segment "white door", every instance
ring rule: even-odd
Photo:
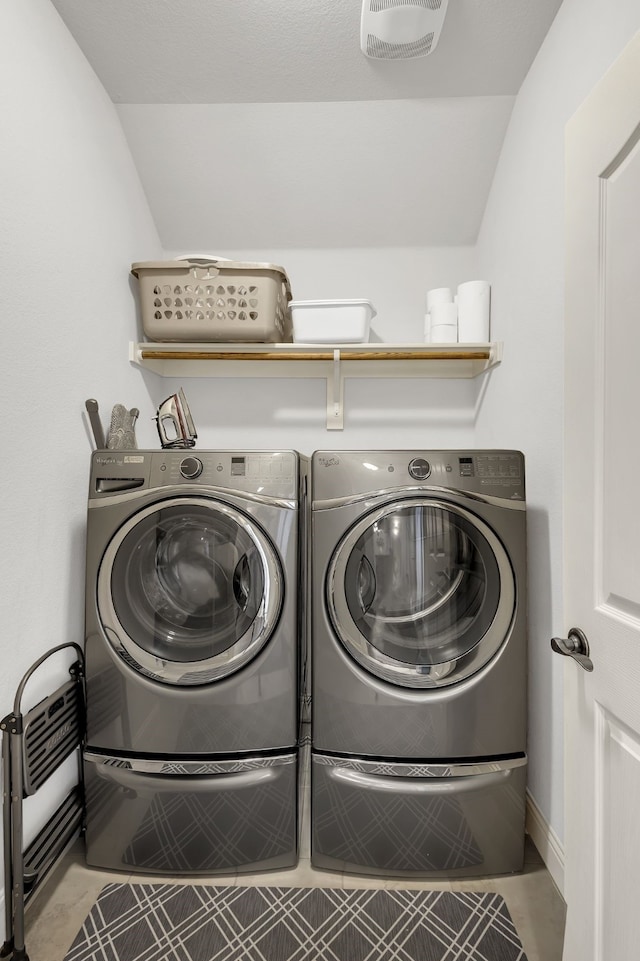
[[[630,44],[568,124],[566,182],[567,207],[565,477],[565,628],[579,627],[587,637],[594,668],[592,674],[567,656],[565,665],[566,787],[566,898],[568,906],[564,961],[635,961],[640,955],[640,556],[640,33]]]

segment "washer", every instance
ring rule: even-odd
[[[525,472],[523,454],[509,450],[413,451],[317,451],[312,458],[312,863],[322,869],[381,875],[459,877],[516,872],[523,866],[526,769],[527,706]]]
[[[303,564],[301,533],[307,461],[294,451],[172,451],[96,451],[92,458],[87,522],[86,635],[87,736],[84,756],[87,814],[86,844],[88,864],[132,873],[231,873],[289,867],[297,861],[298,683],[304,614],[297,595]]]

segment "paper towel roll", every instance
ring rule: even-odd
[[[430,334],[430,343],[455,343],[458,339],[457,325],[445,324],[440,324],[431,327]]]
[[[458,307],[452,302],[435,302],[432,306],[430,312],[431,327],[442,325],[451,325],[456,326],[458,322]]]
[[[470,281],[460,284],[457,289],[458,329],[458,340],[462,343],[489,343],[490,325],[490,285],[488,281]]]
[[[429,290],[427,293],[427,312],[430,312],[434,304],[445,302],[452,302],[452,292],[450,288],[445,287]]]

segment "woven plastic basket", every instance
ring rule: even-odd
[[[289,304],[292,296],[289,279],[283,268],[272,264],[235,262],[226,260],[186,258],[167,262],[140,262],[131,264],[131,273],[138,278],[143,329],[146,337],[153,341],[168,342],[219,342],[290,343],[292,339],[292,322]]]

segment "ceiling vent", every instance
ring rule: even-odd
[[[390,60],[412,59],[428,55],[435,49],[441,32],[449,0],[363,0],[361,23],[361,49],[366,56],[373,59]]]

